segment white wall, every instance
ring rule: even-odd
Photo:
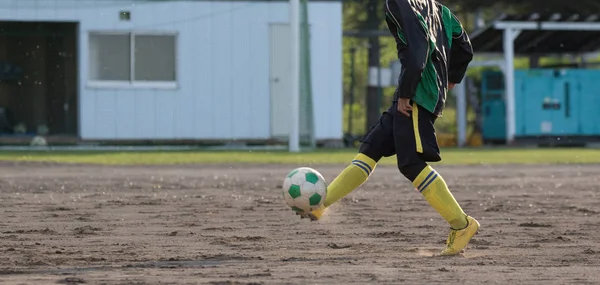
[[[76,21],[80,23],[79,37],[80,115],[80,136],[85,139],[262,139],[270,136],[269,105],[269,23],[288,23],[288,2],[236,2],[181,1],[169,2],[66,0],[0,0],[0,19],[24,21]],[[178,32],[177,65],[178,89],[122,88],[93,88],[88,86],[88,32],[98,30],[161,32]],[[312,77],[317,139],[340,139],[342,135],[342,13],[340,2],[317,2],[310,4],[309,13],[311,28]],[[119,11],[131,11],[131,22],[119,21]]]

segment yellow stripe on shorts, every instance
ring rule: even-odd
[[[423,153],[423,149],[422,142],[420,136],[418,120],[418,106],[417,104],[413,102],[412,115],[413,127],[415,139],[417,153]]]

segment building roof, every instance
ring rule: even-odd
[[[489,25],[470,34],[474,51],[480,53],[503,53],[503,32],[506,27],[514,28],[521,31],[514,42],[515,54],[525,55],[538,54],[585,53],[600,50],[600,15],[594,14],[585,15],[577,14],[541,13],[534,13],[522,15],[502,15]]]

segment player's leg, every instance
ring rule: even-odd
[[[381,156],[370,156],[363,153],[359,152],[352,161],[332,182],[328,187],[328,190],[326,198],[323,206],[328,207],[346,196],[367,181],[369,177],[374,170]]]
[[[361,140],[362,144],[358,153],[351,162],[328,186],[327,195],[322,207],[307,215],[313,220],[318,220],[324,215],[328,207],[340,200],[365,183],[376,167],[378,161],[385,156],[390,156],[394,154],[393,133],[393,116],[388,112],[383,113],[378,123],[370,129],[366,136]]]
[[[451,232],[447,242],[447,248],[441,253],[447,255],[457,254],[466,247],[471,238],[479,230],[479,223],[474,219],[466,215],[450,191],[442,176],[427,163],[441,160],[437,143],[434,126],[435,116],[415,103],[411,118],[398,114],[395,118],[395,137],[399,170],[412,182],[416,190],[422,194],[425,199],[449,224],[451,228]]]
[[[311,220],[319,220],[326,212],[329,206],[340,200],[346,196],[366,182],[370,175],[375,169],[377,162],[382,157],[375,157],[373,158],[359,152],[348,166],[328,185],[326,198],[322,206],[318,209],[311,212],[308,216]]]

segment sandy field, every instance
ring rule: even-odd
[[[436,168],[444,177],[466,212],[480,220],[482,228],[465,253],[455,257],[440,257],[449,228],[393,166],[379,167],[368,183],[335,206],[324,221],[314,222],[297,217],[283,202],[281,184],[285,175],[295,166],[256,165],[190,166],[98,166],[0,162],[0,284],[253,284],[600,284],[600,165],[528,166],[440,166]],[[345,166],[314,166],[330,181]]]

